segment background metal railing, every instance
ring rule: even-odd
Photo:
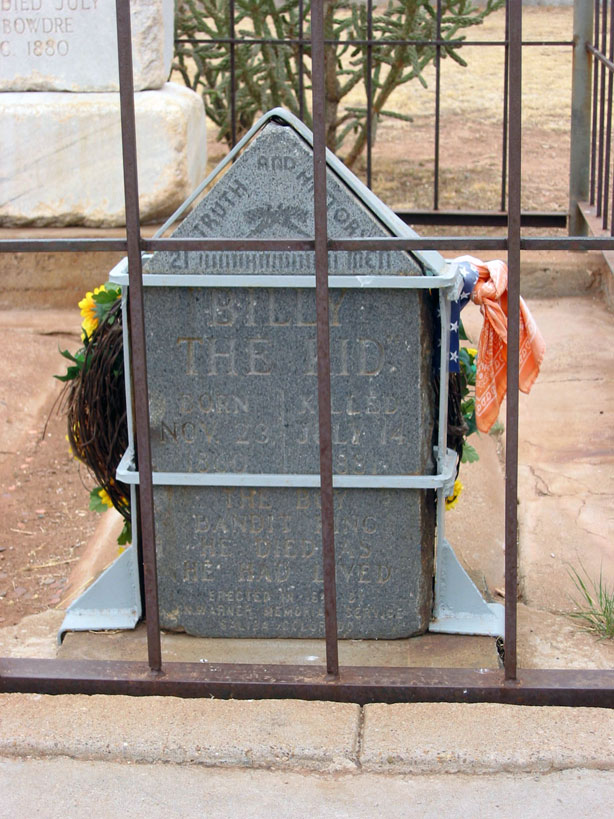
[[[595,216],[601,220],[601,228],[614,236],[614,220],[612,216],[614,208],[614,190],[611,186],[612,174],[612,117],[614,74],[614,2],[610,0],[594,0],[594,25],[592,41],[586,44],[587,51],[593,58],[593,70],[591,140],[590,183],[590,205],[595,207]]]
[[[315,239],[283,242],[286,250],[315,250],[318,351],[319,432],[321,453],[322,531],[325,590],[326,666],[300,666],[162,662],[157,594],[156,559],[141,256],[144,250],[235,248],[242,240],[212,239],[143,239],[139,216],[137,161],[134,114],[129,1],[116,0],[127,232],[127,240],[0,240],[0,251],[60,251],[121,249],[127,251],[130,283],[131,356],[135,393],[135,425],[139,474],[139,519],[143,557],[148,649],[148,661],[84,661],[0,658],[0,692],[164,694],[182,696],[259,697],[294,697],[356,702],[441,701],[614,706],[614,670],[552,670],[519,668],[517,662],[517,534],[519,319],[520,256],[523,249],[563,249],[614,248],[613,238],[587,238],[523,237],[521,233],[521,144],[522,8],[520,0],[510,0],[508,14],[509,31],[507,209],[507,237],[495,238],[424,237],[417,239],[328,239],[326,216],[326,168],[323,105],[324,56],[323,1],[314,0],[312,11],[312,74],[314,119]],[[359,242],[362,249],[507,249],[509,264],[505,497],[505,669],[339,667],[337,647],[331,440],[330,367],[327,330],[328,287],[327,250],[350,250]],[[251,240],[253,249],[269,250],[272,242]]]
[[[405,222],[414,225],[429,225],[503,227],[507,224],[507,207],[509,176],[508,149],[510,50],[510,0],[505,0],[503,8],[493,13],[505,15],[504,33],[501,39],[482,39],[466,35],[448,38],[442,34],[443,7],[442,0],[433,1],[435,14],[433,39],[383,40],[373,34],[375,6],[373,0],[364,0],[366,17],[363,37],[341,41],[365,49],[364,82],[366,117],[366,143],[364,149],[364,182],[372,189],[378,161],[374,153],[374,123],[373,102],[376,94],[373,79],[373,58],[378,49],[395,44],[433,50],[434,96],[431,116],[433,163],[430,187],[431,207],[396,211]],[[443,50],[453,48],[464,49],[501,49],[504,53],[501,61],[502,85],[498,171],[498,210],[467,210],[442,207],[442,101],[455,90],[446,86],[442,79]],[[311,5],[300,1],[298,7],[299,27],[293,36],[269,38],[236,32],[236,9],[234,0],[228,0],[228,20],[222,36],[187,35],[185,31],[179,31],[175,43],[177,51],[185,50],[185,59],[196,56],[206,62],[215,51],[216,59],[222,61],[224,52],[229,69],[228,84],[219,91],[226,94],[230,120],[227,126],[230,144],[234,146],[241,135],[240,104],[237,99],[237,63],[243,49],[272,49],[277,54],[285,50],[294,56],[298,88],[296,110],[292,111],[303,120],[310,111],[305,91],[311,79]],[[567,203],[562,202],[560,211],[522,211],[521,216],[522,227],[567,228]],[[571,56],[574,40],[537,39],[522,40],[522,48],[568,48]],[[329,39],[324,32],[324,49],[336,45],[337,41]],[[184,69],[181,74],[198,91],[198,83],[187,76],[189,72]],[[206,108],[211,103],[204,94]],[[458,71],[471,71],[470,67]]]

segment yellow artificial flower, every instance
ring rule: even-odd
[[[475,358],[477,356],[477,352],[478,352],[476,348],[471,348],[467,347],[469,348],[465,348],[468,354]]]
[[[82,340],[87,333],[88,339],[97,327],[99,322],[98,313],[98,308],[93,298],[96,295],[101,292],[107,292],[104,284],[92,291],[88,291],[85,296],[78,304],[83,319],[82,326]]]
[[[460,495],[463,489],[463,485],[460,480],[456,479],[454,484],[453,493],[445,498],[445,510],[452,509],[456,506]]]
[[[109,495],[105,489],[102,488],[98,490],[98,494],[102,503],[106,506],[110,508],[114,505]]]

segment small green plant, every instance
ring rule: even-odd
[[[582,574],[576,569],[571,567],[568,572],[580,598],[571,598],[576,610],[568,612],[569,617],[578,622],[583,630],[595,635],[601,639],[614,638],[614,589],[607,586],[603,578],[603,571],[600,572],[598,581],[590,578],[585,568],[581,565]]]
[[[475,386],[477,362],[477,350],[474,348],[462,347],[459,351],[460,379],[461,391],[461,410],[466,429],[461,458],[462,463],[479,461],[479,455],[473,446],[467,443],[466,438],[477,432],[475,408]]]

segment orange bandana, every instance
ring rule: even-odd
[[[480,306],[484,321],[479,340],[476,377],[476,421],[478,429],[483,432],[488,432],[497,419],[501,402],[505,396],[507,387],[507,290],[508,272],[507,265],[501,261],[482,263],[472,259],[478,269],[479,277],[471,297],[472,301]],[[520,297],[519,374],[519,389],[528,394],[539,373],[545,350],[544,340],[524,301]]]

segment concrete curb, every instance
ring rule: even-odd
[[[144,698],[73,695],[53,696],[11,694],[0,696],[0,757],[46,757],[67,756],[75,759],[151,763],[197,764],[212,767],[299,769],[329,773],[355,770],[357,766],[360,713],[359,705],[278,700],[272,701],[227,701],[210,699]]]
[[[10,694],[0,695],[0,757],[68,757],[79,760],[142,763],[158,762],[209,767],[290,770],[329,773],[450,774],[541,773],[573,769],[614,770],[614,711],[593,708],[525,707],[490,704],[432,704],[368,705],[361,709],[358,705],[299,701],[231,701],[150,697],[143,698],[72,695],[56,696]]]

